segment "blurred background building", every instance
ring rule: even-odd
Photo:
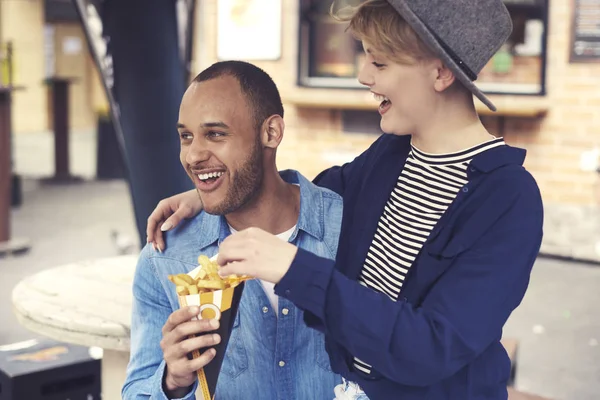
[[[478,84],[493,96],[499,112],[493,113],[479,107],[483,120],[495,134],[504,136],[509,143],[528,148],[527,166],[538,179],[547,207],[548,235],[544,243],[544,252],[590,260],[600,260],[600,232],[596,229],[599,219],[593,209],[598,203],[598,157],[600,150],[599,125],[600,85],[600,36],[597,20],[598,8],[593,1],[504,0],[513,18],[514,32],[508,42],[480,74]],[[375,102],[355,78],[363,58],[360,44],[344,33],[344,27],[328,18],[329,2],[304,0],[274,1],[218,1],[202,0],[195,7],[191,72],[197,72],[219,59],[246,59],[254,62],[271,74],[281,89],[287,113],[287,148],[297,150],[280,159],[310,176],[334,162],[345,161],[366,147],[379,133]],[[13,134],[20,135],[50,131],[52,124],[52,109],[44,79],[54,76],[76,78],[70,89],[70,127],[74,132],[95,130],[99,111],[107,107],[102,85],[77,14],[70,1],[1,0],[0,39],[5,50],[8,42],[12,43],[13,53],[12,67],[14,84],[25,88],[13,94]],[[3,62],[2,79],[7,80],[7,61]]]

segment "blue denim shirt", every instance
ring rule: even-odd
[[[219,377],[216,393],[216,400],[240,399],[283,400],[332,399],[334,387],[341,383],[341,376],[332,373],[322,333],[305,326],[302,312],[287,299],[279,298],[279,318],[274,312],[259,281],[247,281]],[[201,212],[197,217],[182,223],[166,236],[167,248],[162,254],[155,252],[150,245],[144,248],[139,259],[134,278],[131,336],[131,356],[122,393],[123,399],[167,399],[161,387],[165,365],[160,345],[162,327],[171,313],[179,308],[174,286],[167,278],[168,274],[186,273],[197,267],[197,257],[201,254],[211,256],[217,253],[219,245],[230,233],[225,218]],[[290,239],[291,243],[324,258],[334,259],[337,251],[342,215],[342,200],[337,194],[314,185],[296,171],[287,170],[280,173],[285,182],[300,184],[300,210],[297,226]],[[193,399],[197,384],[184,399]]]

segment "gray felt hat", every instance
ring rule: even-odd
[[[507,40],[512,31],[512,20],[502,0],[387,0],[415,31],[418,35],[454,73],[456,78],[494,112],[496,108],[491,102],[474,83],[480,71]]]

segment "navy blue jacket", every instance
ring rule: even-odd
[[[409,271],[397,303],[357,282],[380,216],[410,151],[410,136],[382,135],[370,148],[350,163],[324,171],[314,181],[344,196],[344,210],[342,229],[336,262],[300,249],[287,273],[276,287],[277,294],[290,300],[304,310],[306,324],[324,332],[333,370],[362,387],[371,400],[412,399],[444,400],[507,399],[506,386],[510,372],[510,361],[500,341],[503,326],[512,312],[520,303],[527,289],[531,270],[541,245],[544,208],[535,179],[522,167],[526,151],[506,145],[491,149],[476,156],[470,164],[467,183],[434,228]],[[369,376],[353,367],[353,355],[374,367]]]

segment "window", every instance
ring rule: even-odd
[[[507,42],[482,70],[477,79],[478,86],[487,94],[518,94],[541,95],[545,94],[545,77],[548,0],[504,0],[513,20],[513,32]],[[345,32],[346,25],[337,23],[329,15],[330,1],[316,0],[300,0],[299,71],[299,86],[334,88],[362,88],[356,77],[364,59],[361,44]],[[338,1],[337,3],[355,5],[360,2],[355,0]]]

